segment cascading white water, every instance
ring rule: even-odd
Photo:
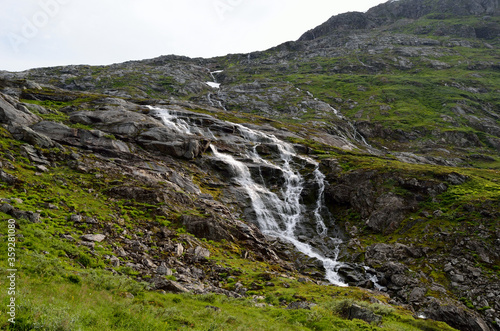
[[[212,81],[206,82],[206,84],[213,88],[217,88],[216,89],[220,88],[221,83],[218,83],[214,75],[215,74],[223,72],[221,69],[220,71],[218,71],[210,72],[211,78],[212,76]]]
[[[216,71],[210,72],[211,78],[212,76],[212,81],[206,82],[206,84],[213,88],[218,90],[217,94],[220,98],[221,94],[220,88],[222,83],[218,83],[216,78],[214,74],[218,74],[223,72],[223,70],[220,70]],[[212,96],[212,93],[207,93],[207,98],[211,106],[215,106],[211,96]],[[227,111],[227,110],[221,100],[216,100],[218,104],[219,108],[223,109],[223,110]]]
[[[325,176],[319,169],[319,165],[318,164],[313,173],[315,177],[316,182],[319,188],[318,191],[318,196],[315,211],[314,209],[314,214],[317,224],[317,229],[318,233],[322,236],[326,235],[328,230],[324,222],[323,218],[321,214],[324,208],[324,204]]]
[[[283,212],[280,199],[272,192],[271,192],[261,185],[257,184],[252,178],[248,167],[242,162],[238,161],[230,155],[218,152],[217,148],[212,145],[210,147],[217,158],[223,161],[231,167],[236,176],[235,179],[246,191],[252,202],[252,205],[260,226],[268,230],[273,231],[282,232],[279,226],[265,202],[266,200],[275,205],[279,212]]]
[[[187,134],[188,135],[192,135],[193,133],[191,131],[192,126],[185,121],[176,117],[176,116],[168,111],[160,111],[156,116],[160,117],[164,124],[173,131],[177,133]],[[155,109],[154,107],[150,106],[147,107],[150,109]]]
[[[326,271],[326,279],[333,284],[340,286],[347,286],[336,271],[342,264],[337,261],[341,240],[336,237],[329,241],[335,244],[332,248],[334,258],[329,258],[324,256],[309,244],[300,241],[295,233],[298,224],[306,217],[305,212],[306,208],[301,203],[301,195],[304,189],[305,180],[297,169],[293,169],[296,164],[294,158],[314,166],[313,176],[318,188],[316,205],[313,214],[316,225],[317,235],[324,239],[327,235],[327,229],[322,215],[325,208],[324,203],[325,177],[319,169],[319,164],[311,159],[297,154],[294,150],[292,145],[281,140],[276,137],[257,130],[253,130],[242,125],[226,122],[226,124],[235,127],[244,141],[246,150],[244,158],[251,159],[254,165],[269,167],[277,170],[283,175],[284,183],[280,192],[276,193],[267,188],[262,174],[260,174],[262,184],[258,184],[252,177],[251,171],[245,163],[238,160],[232,155],[219,152],[215,146],[211,145],[213,155],[231,168],[233,179],[248,195],[258,224],[262,232],[267,235],[279,238],[292,244],[297,250],[310,257],[315,258],[321,261]],[[189,134],[193,132],[209,132],[213,136],[212,132],[207,129],[198,127],[164,109],[154,108],[167,127]],[[276,147],[278,158],[267,160],[258,154],[257,148],[261,143]]]

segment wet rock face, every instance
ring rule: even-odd
[[[366,270],[361,267],[354,264],[349,264],[345,263],[338,269],[338,273],[341,275],[345,282],[351,286],[361,286],[361,284],[368,285],[363,283],[367,280]],[[372,289],[374,284],[371,284]],[[361,287],[367,287],[366,285]]]

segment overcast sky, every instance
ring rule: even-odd
[[[11,0],[1,0],[0,11],[0,70],[18,71],[38,67],[74,64],[101,65],[156,57],[162,55],[174,54],[192,57],[210,57],[236,53],[243,53],[267,49],[287,41],[298,39],[304,32],[319,25],[334,15],[350,11],[364,11],[385,1],[381,0],[220,0]]]

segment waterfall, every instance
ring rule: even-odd
[[[269,191],[264,187],[258,184],[253,181],[248,167],[242,162],[238,161],[232,156],[227,154],[219,153],[215,146],[211,145],[214,156],[228,164],[236,175],[235,179],[240,186],[245,189],[251,200],[253,209],[256,214],[259,221],[259,225],[267,231],[275,231],[280,232],[281,230],[275,218],[265,203],[266,200],[277,207],[279,212],[284,212],[281,208],[280,200],[275,194]],[[265,200],[262,198],[268,198]]]
[[[335,246],[331,248],[333,258],[326,257],[308,243],[300,241],[296,234],[297,226],[307,218],[314,220],[318,237],[326,239],[328,230],[322,215],[329,215],[324,203],[325,175],[321,173],[317,162],[307,157],[298,155],[291,144],[285,142],[270,134],[248,128],[240,124],[219,121],[225,125],[235,129],[235,134],[241,137],[245,149],[238,160],[234,155],[219,152],[216,146],[210,145],[214,157],[228,165],[232,179],[249,197],[252,209],[255,214],[255,221],[263,233],[270,236],[279,238],[291,244],[299,251],[307,256],[321,261],[326,271],[326,278],[330,283],[340,286],[347,286],[336,271],[343,264],[337,261],[340,249],[341,239],[335,238],[329,241]],[[214,137],[214,133],[209,128],[189,127],[194,125],[185,119],[166,109],[152,108],[156,110],[167,127],[177,130],[184,130],[185,133],[200,132]],[[315,205],[311,214],[307,214],[307,208],[301,202],[301,198],[306,182],[299,170],[303,168],[300,163],[308,165],[314,168],[312,174],[317,188]],[[271,190],[266,184],[261,172],[261,167],[273,169],[280,173],[283,178],[283,186],[278,190]],[[266,159],[258,153],[258,147],[263,145],[272,148],[275,152],[275,157]],[[247,164],[249,159],[253,166],[259,167],[260,184],[255,181]],[[225,137],[222,134],[218,139],[222,141]]]
[[[156,114],[162,121],[166,126],[176,133],[191,135],[193,134],[193,128],[199,129],[195,126],[191,125],[184,120],[177,117],[174,112],[168,111],[158,111]],[[146,106],[151,110],[158,110],[151,106]]]
[[[218,89],[219,89],[221,84],[216,82],[216,80],[212,72],[210,72],[211,78],[212,76],[213,81],[207,81],[206,84],[213,88]]]
[[[319,169],[319,163],[313,173],[315,177],[316,182],[319,188],[318,192],[318,196],[316,204],[316,207],[314,211],[314,215],[317,223],[317,232],[322,236],[326,235],[328,230],[325,224],[322,216],[322,212],[324,208],[324,204],[325,176]]]
[[[221,83],[218,83],[216,78],[214,74],[218,74],[223,72],[223,70],[220,70],[216,71],[210,72],[210,76],[212,77],[212,81],[207,81],[206,84],[213,88],[218,90],[217,94],[220,98],[221,93],[220,89]],[[226,111],[227,111],[221,100],[217,100],[217,102],[220,108]],[[208,93],[207,97],[209,102],[213,107],[214,105],[213,101],[211,97],[211,93]]]
[[[222,70],[218,70],[220,71],[216,71],[210,72],[210,76],[212,77],[212,81],[210,81],[206,82],[206,84],[213,88],[218,89],[219,89],[221,84],[217,82],[216,78],[215,78],[214,74],[217,74],[223,72]]]
[[[353,131],[353,134],[354,140],[358,141],[362,143],[366,146],[371,148],[373,147],[369,144],[367,142],[363,136],[359,133],[354,125],[350,121],[348,122]],[[359,135],[360,139],[358,140],[357,138]]]

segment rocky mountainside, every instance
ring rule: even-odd
[[[312,40],[333,34],[337,34],[342,31],[364,30],[390,26],[390,25],[402,20],[416,20],[427,17],[440,20],[453,17],[498,15],[500,7],[499,0],[455,1],[426,1],[404,0],[396,0],[381,4],[371,9],[365,13],[353,12],[335,16],[323,24],[305,33],[299,40],[304,41]],[[480,37],[490,36],[494,38],[498,31],[498,25],[484,23],[474,27],[474,31],[469,31]],[[486,34],[483,30],[489,30]]]
[[[227,329],[243,323],[264,330],[274,323],[277,330],[301,329],[480,330],[500,330],[500,234],[497,223],[500,218],[500,20],[498,0],[403,0],[387,2],[364,13],[348,13],[336,16],[296,40],[265,51],[207,59],[167,56],[106,66],[72,66],[34,69],[18,73],[0,72],[0,148],[1,216],[18,220],[19,267],[25,280],[17,321],[26,328],[86,329],[98,319],[88,301],[104,309],[100,327],[106,329]],[[46,301],[42,286],[61,293],[60,301]],[[100,294],[93,301],[87,289]],[[147,315],[147,324],[133,324]],[[74,293],[82,298],[74,303]]]

